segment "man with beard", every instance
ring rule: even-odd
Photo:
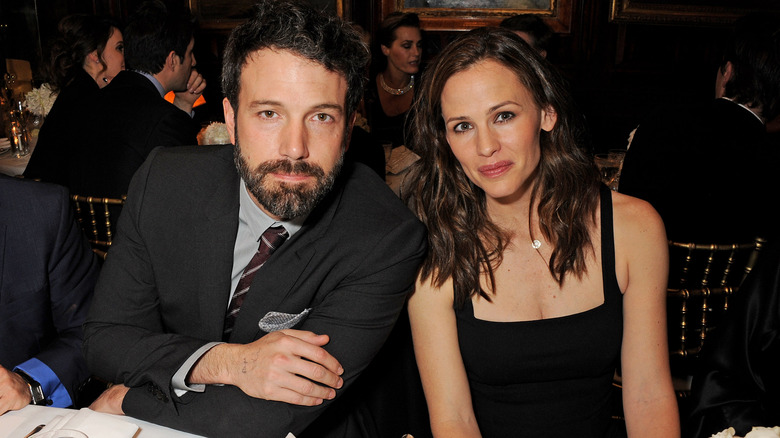
[[[292,1],[265,0],[256,5],[251,19],[233,31],[225,51],[223,69],[224,113],[234,146],[155,149],[133,179],[114,244],[104,266],[85,329],[85,352],[91,372],[116,383],[93,404],[92,409],[130,416],[207,436],[298,436],[329,406],[329,413],[339,412],[339,398],[363,371],[387,338],[413,284],[417,267],[426,250],[424,228],[371,170],[361,165],[341,165],[362,90],[367,51],[358,32],[338,18],[326,16]],[[356,436],[346,428],[337,431],[342,436]],[[310,428],[307,436],[325,435]]]

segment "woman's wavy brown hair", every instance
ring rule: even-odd
[[[538,213],[542,234],[555,245],[549,263],[550,273],[560,285],[568,273],[580,277],[585,273],[587,252],[593,249],[589,231],[596,218],[600,185],[597,172],[591,161],[577,143],[581,118],[576,114],[564,81],[553,67],[511,31],[499,28],[479,28],[462,35],[447,46],[424,72],[420,89],[411,112],[411,147],[421,158],[412,170],[410,203],[428,228],[429,252],[421,267],[421,280],[431,279],[438,288],[449,278],[453,280],[456,307],[460,307],[475,294],[491,300],[479,281],[484,274],[489,288],[495,294],[494,270],[501,264],[503,251],[512,235],[512,230],[504,230],[491,221],[486,210],[485,192],[469,180],[447,143],[441,108],[441,95],[445,84],[450,77],[482,61],[493,60],[513,71],[521,83],[528,89],[539,108],[551,108],[557,115],[556,124],[550,132],[542,131],[540,137],[541,156],[531,196],[531,206],[538,200]]]

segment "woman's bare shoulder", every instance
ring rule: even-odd
[[[616,192],[612,192],[613,210],[613,217],[615,233],[644,234],[650,233],[655,237],[662,237],[658,235],[662,233],[665,241],[665,232],[663,222],[660,216],[650,203],[641,199]]]

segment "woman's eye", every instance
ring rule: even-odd
[[[496,121],[499,122],[504,122],[509,120],[513,118],[514,114],[510,112],[502,112],[497,115]]]
[[[124,46],[120,44],[120,45],[117,46],[117,51],[121,52],[122,54],[124,51]]]
[[[453,132],[463,132],[471,128],[470,124],[466,122],[462,122],[457,124],[453,127]]]

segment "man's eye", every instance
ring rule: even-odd
[[[317,120],[322,122],[326,122],[332,120],[332,118],[330,115],[322,113],[316,115]]]

